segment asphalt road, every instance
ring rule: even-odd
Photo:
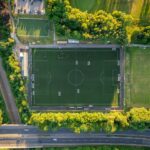
[[[145,146],[150,147],[150,130],[144,131],[143,132],[135,131],[117,132],[113,134],[99,133],[86,133],[76,134],[70,131],[66,130],[61,130],[56,132],[48,131],[50,132],[45,132],[41,131],[35,127],[31,126],[21,125],[12,125],[8,126],[1,126],[0,129],[0,148],[31,148],[58,146],[64,146],[93,145],[118,145],[141,146]]]

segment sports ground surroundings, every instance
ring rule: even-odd
[[[144,21],[145,19],[146,21],[150,20],[150,1],[148,0],[70,0],[72,6],[80,9],[84,11],[93,12],[97,11],[98,10],[104,10],[108,12],[111,12],[115,10],[119,10],[130,14],[134,17],[136,18]]]
[[[67,48],[59,47],[61,48],[42,49],[38,48],[36,49],[32,49],[32,58],[30,58],[32,68],[30,68],[31,78],[30,87],[32,87],[30,92],[32,93],[31,98],[33,106],[74,106],[93,105],[100,106],[118,106],[120,97],[120,81],[120,48],[91,48],[87,47],[83,48],[77,48],[73,47],[71,48]]]
[[[131,47],[126,49],[126,81],[125,79],[126,87],[126,98],[125,96],[126,103],[128,107],[134,107],[132,106],[142,107],[140,106],[150,107],[150,67],[150,48],[145,48]]]
[[[104,49],[90,49],[86,50],[81,48],[79,49],[73,48],[69,49],[59,48],[44,49],[37,48],[32,50],[32,61],[30,65],[30,72],[32,84],[30,84],[29,92],[30,100],[32,106],[70,106],[68,107],[76,106],[91,105],[103,107],[120,106],[120,100],[123,99],[127,107],[140,106],[150,107],[149,86],[150,81],[149,74],[150,66],[149,53],[149,49],[146,49],[134,47],[125,48],[126,67],[125,68],[125,96],[121,97],[120,94],[124,89],[120,90],[119,78],[118,74],[120,73],[119,62],[120,58],[118,56],[119,50],[115,51],[105,48],[106,52]],[[88,12],[94,12],[101,9],[110,12],[116,10],[120,10],[130,14],[137,19],[141,20],[142,23],[149,22],[150,18],[150,0],[81,0],[70,0],[72,6]],[[17,28],[17,35],[22,43],[35,45],[53,44],[54,40],[54,27],[52,22],[49,22],[46,16],[18,15],[16,20]],[[67,36],[63,38],[55,37],[59,40],[68,40]]]
[[[50,23],[48,19],[43,17],[31,18],[23,17],[19,17],[16,19],[17,35],[19,38],[21,42],[26,43],[30,43],[28,42],[32,43],[33,42],[35,44],[39,44],[44,43],[42,44],[48,43],[52,43],[53,36],[52,23]]]

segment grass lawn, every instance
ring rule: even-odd
[[[47,19],[43,18],[44,19],[40,18],[27,18],[23,17],[25,18],[19,18],[16,20],[17,30],[17,34],[21,42],[25,43],[26,45],[29,42],[33,42],[37,44],[43,44],[52,43],[53,35],[52,25]]]
[[[49,106],[53,105],[62,106],[67,105],[71,106],[90,105],[88,104],[103,106],[118,106],[119,94],[117,93],[119,84],[117,80],[118,79],[119,67],[117,64],[119,55],[119,50],[113,51],[110,49],[74,48],[70,49],[70,48],[65,49],[61,48],[62,49],[32,49],[32,77],[34,73],[34,87],[32,84],[32,93],[34,93],[32,96],[32,105],[37,106],[42,106],[40,105]]]
[[[150,48],[146,48],[146,49],[134,47],[135,48],[127,48],[126,53],[126,100],[127,106],[135,106],[142,107],[140,106],[150,107]]]
[[[48,36],[49,27],[49,23],[48,20],[35,19],[31,19],[19,18],[18,26],[17,28],[17,32],[18,36],[33,36],[37,37],[44,36]]]
[[[115,10],[119,10],[130,14],[134,17],[138,19],[147,20],[145,19],[150,19],[150,1],[148,0],[70,0],[72,6],[80,9],[84,11],[86,11],[93,12],[101,9],[107,11],[107,12],[111,12]]]

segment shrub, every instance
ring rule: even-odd
[[[150,44],[150,26],[146,26],[148,27],[141,27],[140,30],[138,30],[134,32],[133,33],[131,38],[132,42],[132,43],[141,44]]]
[[[60,25],[64,26],[69,29],[71,33],[75,31],[77,32],[77,31],[81,34],[83,38],[88,39],[114,39],[119,43],[127,43],[126,26],[132,24],[133,18],[129,15],[126,14],[119,11],[115,11],[111,14],[104,11],[100,10],[92,14],[92,13],[83,12],[76,8],[72,8],[70,4],[69,0],[59,1],[61,0],[46,0],[46,11],[49,18],[54,20],[57,24],[62,24]],[[80,38],[79,34],[76,38]]]
[[[150,128],[150,111],[149,109],[141,108],[134,108],[127,112],[127,113],[115,111],[107,113],[96,112],[92,113],[88,112],[74,113],[68,113],[70,112],[64,113],[32,113],[29,123],[37,126],[44,130],[53,129],[55,130],[63,127],[64,128],[69,128],[78,133],[82,132],[95,131],[99,131],[114,132],[121,129],[125,129],[129,128],[134,129],[143,129]]]

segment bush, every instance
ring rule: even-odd
[[[81,34],[83,38],[88,39],[114,39],[119,43],[127,43],[126,27],[132,23],[133,19],[131,16],[121,12],[117,11],[116,11],[111,14],[104,11],[100,10],[92,14],[92,13],[83,12],[76,8],[72,8],[70,4],[69,0],[59,1],[61,0],[46,0],[46,11],[49,18],[54,20],[56,24],[61,24],[61,25],[66,27],[66,30],[69,29],[71,33],[76,34],[75,38],[81,38],[77,32]]]
[[[150,111],[149,109],[141,108],[132,108],[127,114],[128,118],[129,123],[130,121],[130,127],[134,129],[143,129],[150,128]]]
[[[2,115],[2,111],[0,109],[0,126],[2,124],[3,120]]]
[[[141,108],[134,108],[129,111],[130,112],[125,113],[116,111],[108,113],[102,113],[98,112],[92,113],[87,112],[75,113],[32,113],[31,117],[29,121],[29,124],[37,125],[38,126],[42,129],[46,130],[51,129],[68,128],[69,128],[78,133],[82,131],[86,132],[91,131],[100,131],[100,130],[108,132],[114,132],[121,129],[131,128],[132,129],[143,129],[150,128],[150,111],[149,109]]]
[[[132,42],[132,43],[139,44],[150,44],[150,26],[146,26],[148,27],[141,27],[140,30],[138,30],[133,33],[131,38]]]

